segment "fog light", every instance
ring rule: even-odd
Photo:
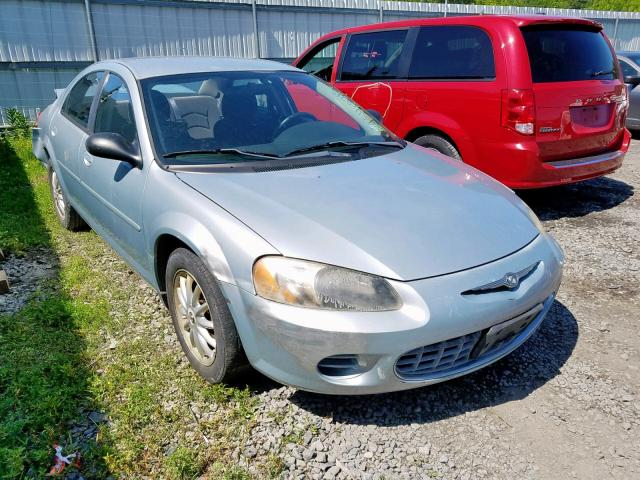
[[[340,355],[335,355],[324,358],[317,365],[318,371],[325,376],[334,377],[343,377],[357,375],[363,373],[369,369],[374,363],[366,356],[362,356],[354,354],[342,354]]]

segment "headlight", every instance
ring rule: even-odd
[[[276,256],[267,256],[258,260],[253,266],[253,278],[255,289],[259,296],[272,301],[303,307],[323,309],[367,312],[396,310],[401,307],[402,303],[396,291],[384,278],[344,268],[318,263]]]

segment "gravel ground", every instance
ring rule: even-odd
[[[254,428],[235,445],[234,460],[259,476],[265,471],[258,468],[270,457],[279,457],[284,465],[283,478],[435,478],[472,479],[640,478],[640,340],[638,336],[640,272],[640,205],[633,186],[640,185],[640,141],[634,141],[624,167],[610,177],[566,187],[522,194],[563,247],[567,258],[563,288],[541,328],[526,344],[504,360],[471,375],[450,382],[406,392],[362,397],[334,397],[311,394],[275,384],[254,372],[245,379],[259,398]],[[132,287],[128,310],[131,318],[154,316],[154,322],[132,324],[133,334],[157,336],[157,344],[178,351],[168,316],[153,292],[106,247],[95,267],[112,275],[114,282]],[[28,283],[27,270],[46,276],[46,255],[39,253],[26,267],[13,258],[3,265],[14,282]],[[106,420],[101,414],[84,412],[72,432],[76,438],[92,434],[96,424]],[[0,297],[0,308],[18,308],[23,298]],[[194,405],[190,408],[206,417],[211,405]],[[69,253],[77,247],[69,244]]]

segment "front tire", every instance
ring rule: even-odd
[[[54,169],[51,167],[48,171],[48,179],[55,212],[61,225],[66,229],[75,232],[86,228],[86,224],[82,218],[70,204],[65,194],[59,181],[58,176]]]
[[[414,143],[425,148],[434,150],[445,155],[460,161],[462,161],[460,154],[454,145],[447,139],[442,136],[435,134],[429,134],[420,137],[415,140]]]
[[[203,378],[212,383],[226,382],[233,378],[244,365],[244,358],[238,334],[226,301],[213,275],[199,257],[185,248],[178,248],[168,258],[165,278],[168,304],[176,333],[183,350],[192,366]]]

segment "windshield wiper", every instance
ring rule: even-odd
[[[591,74],[591,77],[597,77],[612,74],[614,73],[614,70],[599,70],[601,71],[597,71]]]
[[[336,147],[350,147],[348,146],[362,147],[374,145],[379,146],[386,146],[400,148],[404,148],[405,144],[394,141],[379,141],[381,142],[373,141],[357,142],[337,141],[333,141],[320,144],[314,145],[293,150],[282,156],[285,157],[289,157],[309,152],[324,150]]]
[[[189,150],[177,151],[163,154],[163,157],[170,158],[186,155],[215,155],[234,154],[252,157],[270,159],[279,157],[275,154],[247,151],[235,148],[218,148],[220,149],[202,150]]]

